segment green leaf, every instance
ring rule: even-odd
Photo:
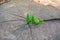
[[[41,22],[39,23],[41,23],[45,22],[44,21],[41,17],[39,21]]]
[[[27,13],[25,19],[27,23],[30,23],[31,22],[30,13]]]
[[[31,21],[33,23],[35,23],[35,16],[36,15],[32,14]]]
[[[35,20],[35,24],[39,24],[39,19],[37,17]]]

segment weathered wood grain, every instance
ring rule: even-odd
[[[60,33],[59,29],[60,31],[59,27],[60,29],[60,22],[59,21],[55,21],[45,22],[41,24],[38,25],[30,24],[31,28],[31,30],[30,30],[28,25],[26,25],[26,22],[25,22],[21,20],[20,21],[16,21],[3,23],[0,23],[0,40],[58,40],[56,39],[60,40],[59,38],[60,38],[59,34],[60,36],[59,32]],[[50,6],[49,7],[37,4],[37,3],[29,1],[23,0],[16,0],[18,1],[14,0],[16,1],[11,1],[2,5],[0,5],[0,10],[1,8],[0,13],[0,22],[10,20],[23,19],[23,18],[16,16],[17,15],[19,15],[20,17],[20,15],[24,17],[24,16],[26,12],[30,12],[32,14],[33,13],[37,16],[35,17],[46,19],[56,18],[60,17],[60,10],[58,10]],[[16,14],[16,15],[12,15],[12,14]]]

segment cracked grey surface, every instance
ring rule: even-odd
[[[31,29],[31,31],[28,26],[29,25],[25,25],[27,24],[21,20],[19,21],[14,21],[10,22],[0,23],[0,40],[60,40],[60,21],[55,21],[45,22],[42,24],[37,25],[31,24],[30,23]],[[55,8],[50,6],[46,6],[40,5],[36,3],[31,1],[32,0],[26,1],[28,0],[19,0],[15,1],[17,0],[13,0],[9,2],[4,4],[0,5],[0,22],[10,20],[23,19],[23,18],[13,15],[11,14],[15,14],[20,16],[20,15],[24,17],[24,16],[26,12],[30,12],[31,14],[34,13],[35,13],[36,17],[46,19],[56,18],[60,18],[60,10],[55,9]],[[32,34],[31,36],[31,32],[32,30]]]

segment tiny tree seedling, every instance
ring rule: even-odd
[[[45,22],[44,21],[42,18],[38,19],[38,17],[37,19],[33,13],[31,17],[30,18],[30,13],[26,13],[26,15],[25,19],[28,24],[31,22],[34,24],[37,24]]]

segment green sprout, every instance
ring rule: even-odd
[[[36,16],[33,14],[32,13],[31,22],[35,24],[39,24],[39,19],[34,17]]]
[[[36,17],[34,25],[35,24],[39,24],[39,19],[37,18]]]
[[[26,17],[25,19],[28,24],[31,22],[30,14],[28,13],[27,12]]]
[[[32,14],[31,21],[33,23],[35,23],[35,16],[36,15]]]
[[[27,13],[25,19],[28,24],[31,22],[35,24],[43,23],[45,21],[41,18],[39,19],[34,17],[36,16],[34,15],[33,13],[31,18],[29,13]]]
[[[41,23],[45,22],[44,21],[41,17],[39,21],[41,22],[39,23]]]

